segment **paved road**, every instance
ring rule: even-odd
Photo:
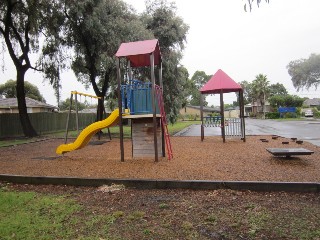
[[[315,145],[320,146],[320,121],[313,120],[297,121],[282,121],[270,120],[250,119],[246,119],[246,135],[277,135],[288,138],[295,137],[302,140],[307,141]],[[200,125],[193,125],[187,128],[176,134],[180,136],[200,136]],[[205,128],[205,136],[216,136],[221,135],[221,131],[219,127],[211,127],[209,128]]]

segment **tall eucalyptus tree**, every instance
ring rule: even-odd
[[[5,50],[7,50],[14,64],[16,71],[16,88],[20,121],[25,136],[30,137],[38,135],[30,121],[27,111],[25,96],[25,75],[28,70],[33,70],[43,72],[45,77],[49,79],[51,84],[59,86],[59,69],[61,61],[54,61],[60,56],[57,55],[59,48],[60,31],[63,24],[63,18],[60,13],[59,0],[35,0],[31,1],[25,0],[2,0],[0,3],[0,40],[5,46]],[[35,52],[40,56],[38,62],[32,62],[30,55]]]
[[[122,0],[65,0],[65,6],[64,11],[67,18],[67,33],[68,45],[74,49],[74,57],[72,61],[72,69],[79,81],[87,86],[91,85],[96,95],[101,98],[98,102],[97,117],[98,121],[102,119],[104,107],[104,99],[110,87],[115,84],[116,76],[115,60],[114,56],[121,42],[133,41],[153,38],[152,34],[146,30],[139,19],[131,9]]]
[[[292,61],[287,65],[288,72],[291,77],[292,82],[295,88],[299,91],[299,90],[304,88],[309,89],[310,87],[314,87],[317,88],[320,84],[320,54],[311,54],[308,59],[300,59]]]
[[[158,1],[154,0],[155,1],[147,1],[146,12],[143,14],[142,19],[145,24],[146,28],[154,34],[155,38],[159,39],[163,62],[163,90],[167,116],[172,123],[176,121],[180,109],[184,101],[183,90],[183,86],[186,80],[185,68],[181,66],[180,62],[182,58],[182,51],[184,48],[186,41],[186,37],[189,27],[176,13],[176,6],[172,3],[162,0]]]

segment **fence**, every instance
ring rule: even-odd
[[[243,138],[244,136],[243,131],[241,128],[241,119],[239,118],[225,118],[225,136],[232,137],[238,137]],[[204,127],[221,127],[221,116],[206,116],[208,117],[204,117]]]
[[[225,135],[229,137],[244,137],[242,132],[241,125],[241,119],[239,118],[226,118],[225,121]]]
[[[207,116],[205,117],[204,118],[204,126],[207,127],[220,127],[221,125],[221,116]]]
[[[28,114],[33,127],[34,127],[38,134],[42,135],[44,134],[61,131],[65,131],[66,126],[67,114],[69,113],[48,113],[45,112],[41,113],[32,113]],[[7,137],[24,136],[19,118],[19,114],[11,114],[0,114],[0,138]],[[82,129],[92,123],[96,121],[96,114],[83,113],[79,113],[79,128]],[[76,114],[71,112],[69,123],[69,130],[76,130]]]

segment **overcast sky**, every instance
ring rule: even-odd
[[[294,89],[286,67],[290,61],[309,57],[311,53],[320,54],[320,23],[319,18],[320,0],[270,0],[269,5],[263,1],[258,9],[255,4],[252,12],[244,12],[243,7],[245,1],[233,0],[226,1],[222,0],[201,0],[195,1],[175,0],[178,15],[190,26],[182,63],[188,70],[191,77],[196,70],[205,71],[208,75],[213,74],[220,68],[237,82],[245,80],[250,82],[255,79],[255,76],[261,73],[266,75],[271,84],[276,83],[282,83],[288,90],[290,94],[296,94],[302,97],[320,97],[319,91],[313,90],[298,92]],[[47,82],[42,83],[41,75],[28,71],[26,80],[38,85],[41,92],[49,104],[57,105],[52,89]],[[78,83],[71,72],[67,72],[62,75],[62,99],[69,97],[71,89],[90,93],[94,92],[90,89],[86,90]],[[15,78],[15,72],[10,59],[5,59],[5,72],[0,74],[0,83],[4,83],[8,79]],[[144,0],[125,0],[139,12],[144,11]],[[210,105],[219,105],[219,97],[217,95],[206,98]],[[235,93],[225,94],[225,103],[231,103],[235,98]]]

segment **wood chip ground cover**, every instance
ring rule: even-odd
[[[9,174],[35,176],[65,176],[99,178],[119,178],[152,179],[199,180],[253,181],[309,182],[320,182],[320,156],[319,147],[306,142],[300,145],[289,139],[279,138],[274,140],[271,136],[262,136],[270,142],[260,142],[261,136],[248,136],[246,143],[236,139],[227,139],[226,143],[222,143],[221,137],[206,137],[202,143],[199,137],[171,137],[174,158],[171,162],[162,157],[157,164],[153,159],[135,159],[131,158],[132,149],[130,140],[125,140],[125,162],[120,162],[120,154],[119,139],[114,139],[101,145],[89,145],[82,149],[68,153],[63,156],[56,155],[55,150],[57,146],[63,143],[63,139],[54,139],[28,144],[0,148],[0,174]],[[303,147],[315,152],[311,155],[295,157],[289,159],[274,157],[266,151],[266,148],[276,148],[280,147]],[[289,145],[281,145],[284,140],[289,141]]]

